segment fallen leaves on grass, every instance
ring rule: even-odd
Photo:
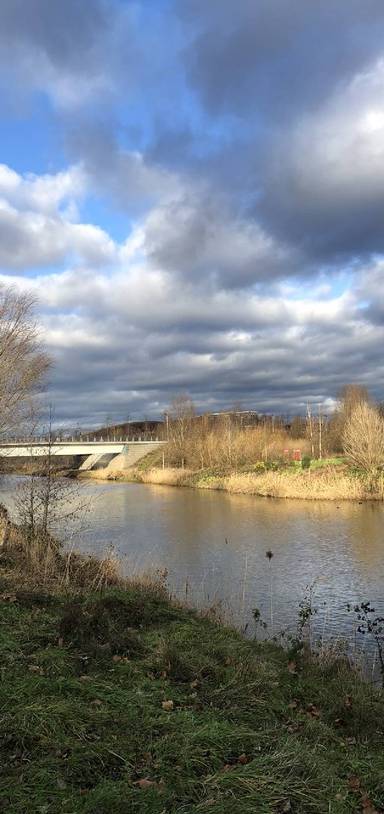
[[[37,665],[29,665],[28,670],[39,675],[44,675],[44,671],[43,668]]]
[[[172,711],[174,708],[174,702],[171,700],[166,700],[162,702],[162,706],[163,710],[168,711]]]
[[[309,704],[306,711],[309,716],[315,718],[319,718],[321,714],[319,709],[313,704]]]
[[[361,800],[362,804],[362,814],[380,814],[379,810],[375,808],[374,804],[371,801],[365,793],[363,793],[362,796]]]
[[[351,791],[361,795],[362,814],[381,814],[380,810],[376,808],[368,796],[366,792],[362,790],[361,786],[361,782],[359,778],[355,775],[351,775],[348,779],[348,784]]]
[[[357,792],[360,791],[361,785],[360,779],[355,775],[351,775],[348,779],[348,784],[350,789]]]
[[[164,781],[155,781],[148,778],[142,778],[132,784],[136,786],[142,790],[146,790],[150,788],[153,788],[160,792],[164,790]]]

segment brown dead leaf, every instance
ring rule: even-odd
[[[307,708],[307,714],[314,718],[319,718],[321,714],[319,709],[313,704],[309,704]]]
[[[360,791],[361,785],[360,779],[355,775],[351,775],[348,779],[348,783],[349,787],[351,790],[356,792]]]
[[[243,753],[239,756],[238,761],[238,763],[244,765],[245,765],[250,761],[245,753]]]
[[[344,701],[344,703],[345,707],[350,708],[352,707],[352,697],[349,695],[347,695]]]
[[[288,704],[288,709],[296,709],[298,706],[298,702],[295,700]]]
[[[132,784],[138,786],[140,789],[145,790],[151,788],[153,788],[160,792],[164,791],[165,785],[163,780],[157,781],[151,780],[148,778],[143,778],[136,781]]]
[[[144,789],[150,788],[157,785],[156,781],[153,781],[148,778],[142,778],[134,783],[134,785],[138,786],[139,788]]]
[[[40,675],[44,675],[44,671],[43,668],[37,665],[29,665],[28,669],[29,671]]]
[[[288,726],[287,727],[287,731],[292,734],[298,732],[301,728],[301,724],[297,723],[293,723]]]
[[[198,687],[199,683],[198,679],[196,679],[190,683],[191,690],[192,689],[196,689]]]
[[[162,706],[163,710],[168,711],[172,711],[174,708],[174,702],[171,700],[166,700],[162,702]]]
[[[297,665],[295,661],[289,661],[287,666],[288,672],[292,674],[296,674],[297,672]]]
[[[91,680],[90,676],[86,675],[81,675],[79,678],[79,680],[83,682],[87,682],[91,681]]]
[[[91,702],[93,706],[97,706],[98,707],[102,706],[102,702],[103,703],[100,699],[96,698]]]
[[[112,658],[112,661],[115,663],[117,663],[121,661],[122,659],[122,657],[118,655],[114,655]]]
[[[365,793],[363,793],[361,798],[362,806],[362,814],[380,814],[379,810],[375,808],[374,804],[371,801]]]

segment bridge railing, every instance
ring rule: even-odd
[[[68,444],[73,443],[73,444],[122,443],[126,444],[133,443],[159,442],[162,440],[158,437],[153,435],[147,435],[143,436],[127,437],[122,436],[116,437],[95,437],[79,438],[74,436],[68,437],[64,437],[58,436],[54,438],[42,437],[16,437],[1,439],[0,444],[14,444],[27,446],[38,445]]]

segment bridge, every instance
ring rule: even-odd
[[[3,442],[0,447],[0,457],[13,458],[35,458],[51,456],[71,457],[76,456],[87,456],[78,469],[89,470],[103,463],[107,466],[113,461],[113,469],[126,469],[134,465],[144,456],[162,446],[166,442],[157,440],[138,440],[132,441],[124,440],[108,441],[100,440],[90,441],[68,440],[55,441],[51,443],[42,440]]]

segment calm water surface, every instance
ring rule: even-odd
[[[298,606],[309,586],[313,585],[313,605],[319,610],[314,619],[314,628],[319,636],[354,637],[355,622],[346,609],[347,603],[370,600],[384,616],[384,506],[374,503],[345,503],[273,500],[247,496],[235,496],[219,492],[125,483],[80,482],[81,499],[89,502],[90,509],[75,539],[76,548],[101,555],[112,544],[120,556],[126,573],[167,569],[169,587],[174,594],[188,598],[194,605],[207,606],[217,602],[236,624],[253,626],[252,608],[258,607],[271,629],[271,587],[274,630],[288,629],[294,632],[297,622]],[[0,500],[12,508],[15,489],[23,479],[17,476],[6,476],[0,482]],[[274,554],[270,567],[265,554],[269,548]]]

